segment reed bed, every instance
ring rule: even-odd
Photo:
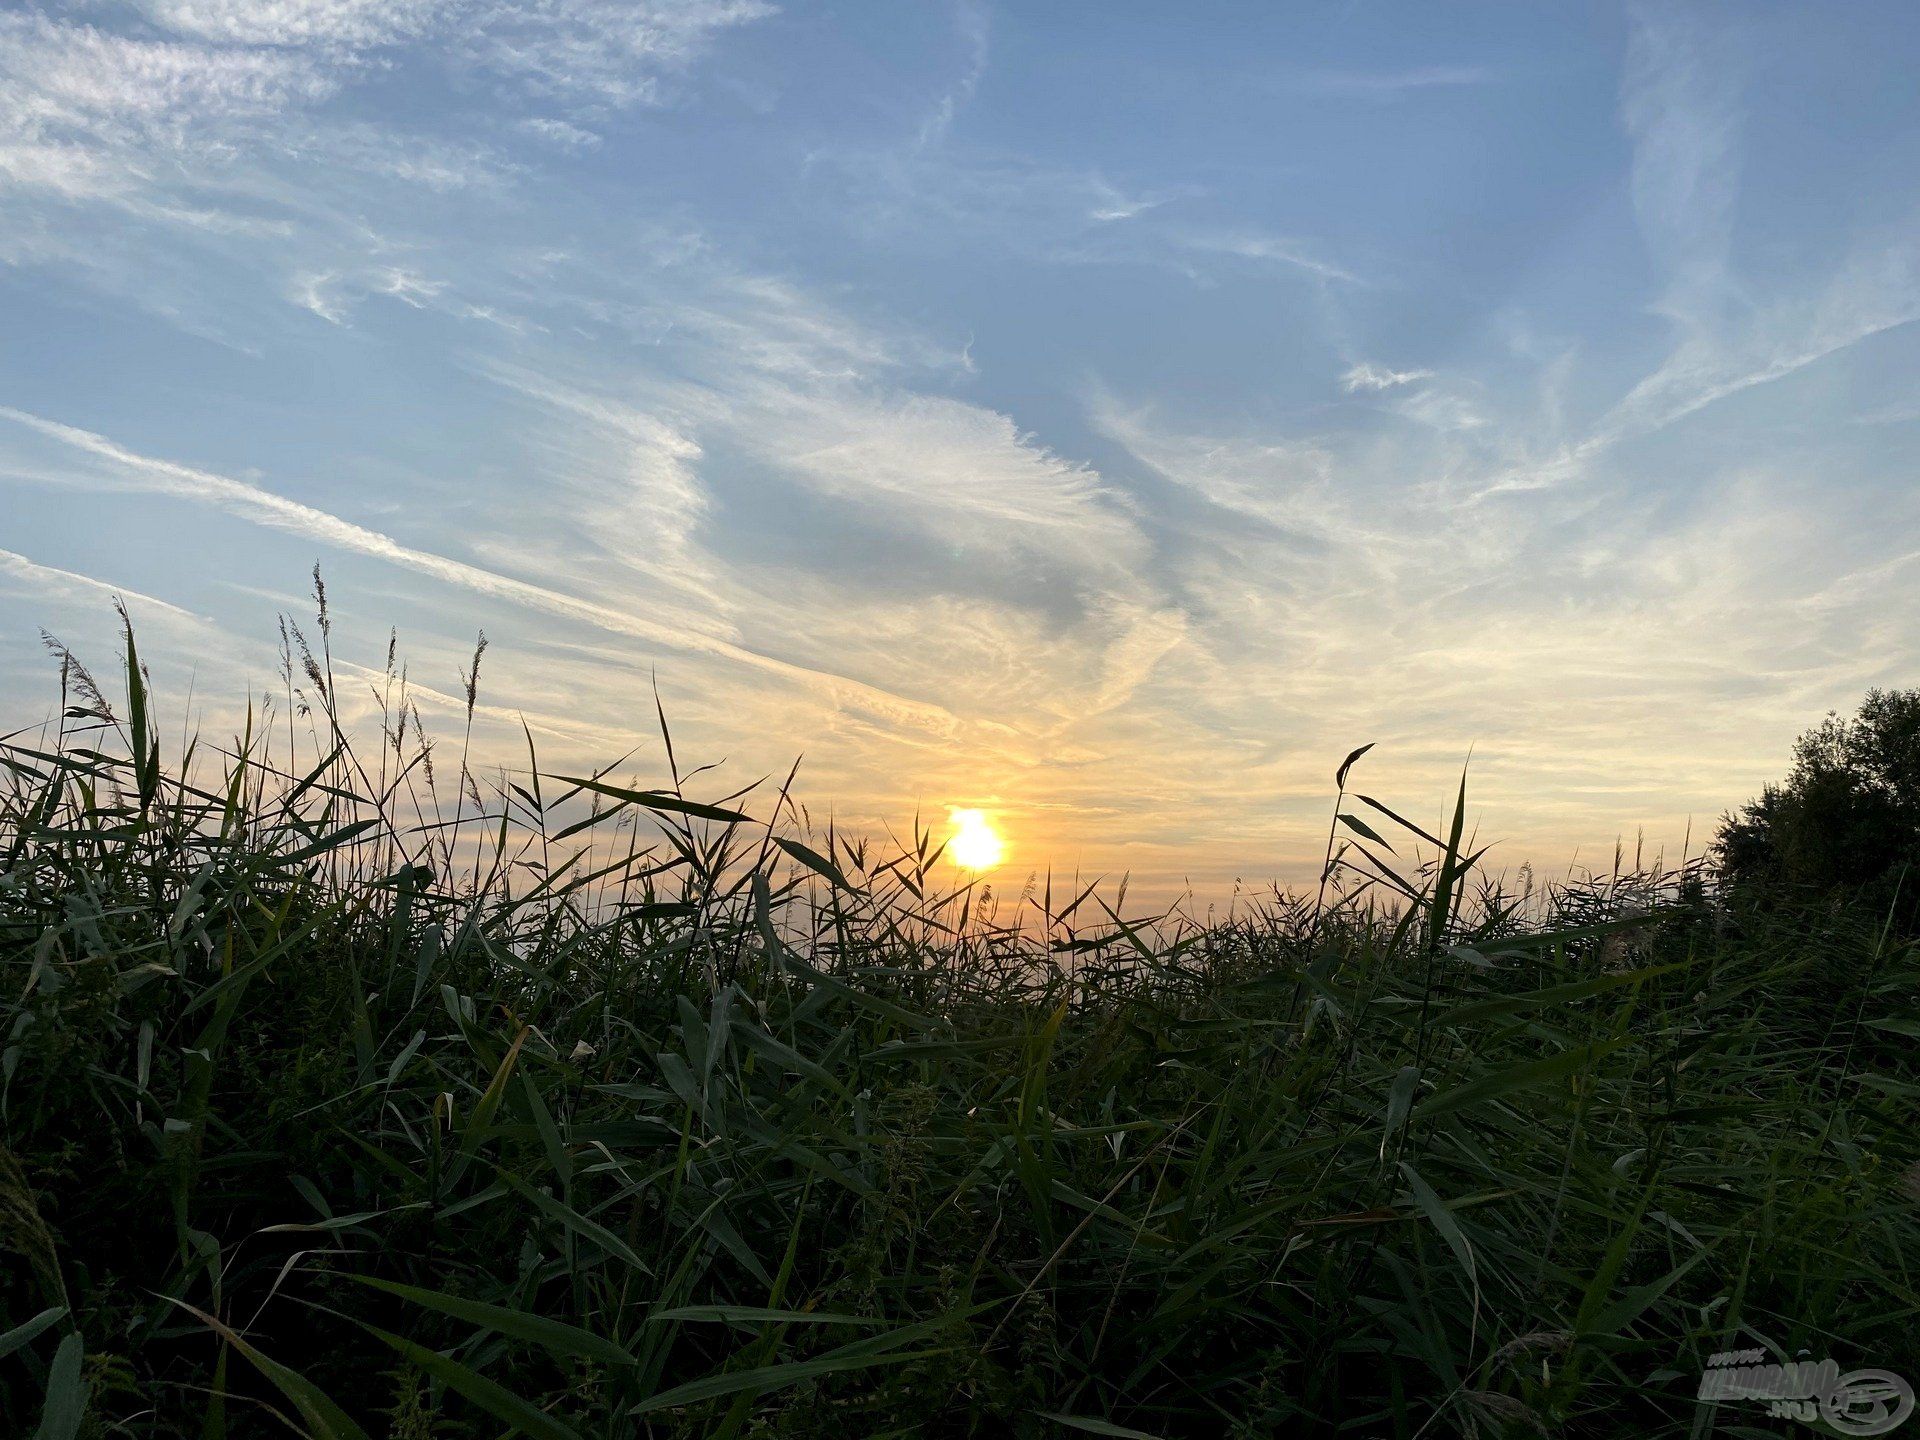
[[[377,735],[341,725],[324,614],[315,645],[288,629],[286,695],[225,740],[164,747],[132,632],[112,686],[62,650],[60,719],[0,749],[0,1406],[9,1434],[155,1436],[1167,1436],[1769,1433],[1762,1408],[1695,1399],[1709,1356],[1732,1349],[1920,1371],[1919,969],[1912,940],[1844,908],[1733,905],[1695,867],[1505,894],[1464,843],[1466,796],[1431,830],[1356,792],[1362,751],[1341,766],[1323,881],[1215,919],[1132,912],[1120,894],[1035,883],[990,903],[920,832],[893,846],[809,826],[785,786],[736,791],[667,757],[646,787],[623,769],[549,774],[529,734],[524,764],[485,776],[423,734],[390,651]]]

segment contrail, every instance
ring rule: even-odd
[[[206,623],[205,618],[174,604],[123,586],[114,585],[80,573],[42,564],[10,550],[0,549],[0,571],[40,582],[52,581],[85,587],[116,597],[123,597],[198,623]]]

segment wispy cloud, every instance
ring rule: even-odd
[[[843,227],[884,236],[906,235],[937,252],[985,244],[1005,253],[1057,263],[1138,263],[1190,270],[1205,248],[1189,245],[1172,215],[1200,191],[1193,184],[1140,186],[1101,170],[1056,163],[1030,155],[947,144],[936,146],[820,148],[807,157],[807,175],[822,187]]]
[[[519,128],[528,134],[566,150],[578,151],[598,147],[602,142],[602,135],[567,121],[549,116],[533,116],[519,121]]]
[[[1140,553],[1138,532],[1092,469],[1056,455],[1026,436],[1003,414],[951,399],[927,395],[875,396],[850,388],[833,391],[730,393],[714,397],[728,410],[738,443],[748,444],[822,494],[887,512],[892,524],[923,530],[931,537],[973,552],[1024,550],[1047,556],[1058,568],[1124,570]]]
[[[125,205],[141,201],[152,215],[180,209],[158,199],[152,163],[213,162],[226,145],[266,118],[325,100],[337,90],[338,78],[308,56],[279,50],[230,50],[168,40],[132,39],[30,12],[0,16],[0,171],[16,188],[69,201],[100,200]]]
[[[1826,278],[1760,285],[1735,265],[1734,232],[1743,155],[1740,142],[1748,61],[1738,32],[1707,29],[1694,14],[1659,7],[1636,8],[1620,101],[1622,121],[1633,141],[1632,194],[1642,236],[1662,275],[1656,309],[1672,326],[1671,348],[1584,433],[1498,468],[1480,492],[1482,498],[1568,485],[1587,477],[1596,463],[1624,442],[1653,435],[1736,395],[1776,382],[1871,339],[1920,320],[1920,247],[1909,225],[1878,232],[1838,234]]]
[[[945,139],[958,115],[972,97],[987,69],[990,47],[990,22],[987,10],[976,0],[958,0],[955,9],[955,28],[963,50],[961,72],[922,123],[915,142],[922,149]]]
[[[285,47],[309,46],[327,50],[353,52],[387,45],[425,33],[460,6],[459,0],[131,0],[135,7],[156,24],[181,35],[222,44]]]
[[[113,599],[131,602],[130,610],[140,612],[143,617],[147,612],[205,626],[212,622],[185,608],[125,586],[116,585],[70,570],[42,564],[10,550],[0,549],[0,573],[33,587],[78,594],[92,600]]]
[[[1323,280],[1355,284],[1365,283],[1357,274],[1320,254],[1308,243],[1292,238],[1235,230],[1214,231],[1186,229],[1175,232],[1175,239],[1183,248],[1203,254],[1232,257],[1244,261],[1302,272]]]
[[[1329,435],[1314,453],[1267,434],[1189,434],[1152,409],[1105,398],[1096,413],[1101,429],[1168,480],[1272,528],[1253,532],[1200,514],[1185,519],[1192,542],[1178,552],[1188,638],[1165,663],[1165,680],[1205,715],[1194,735],[1156,731],[1155,761],[1191,789],[1196,808],[1232,812],[1237,800],[1209,774],[1222,753],[1275,786],[1351,739],[1392,738],[1376,782],[1392,784],[1411,754],[1439,755],[1480,741],[1476,786],[1527,850],[1586,822],[1604,836],[1607,814],[1619,814],[1624,776],[1580,758],[1608,753],[1610,727],[1643,722],[1687,739],[1630,767],[1673,814],[1712,809],[1747,782],[1749,760],[1731,737],[1763,723],[1784,737],[1817,697],[1884,682],[1879,656],[1913,655],[1920,625],[1895,598],[1912,576],[1911,502],[1884,513],[1884,537],[1848,510],[1828,511],[1792,476],[1754,473],[1715,479],[1682,518],[1653,500],[1608,490],[1604,504],[1557,495],[1512,501],[1492,527],[1419,481],[1446,453],[1416,435],[1359,447]],[[1865,616],[1881,616],[1870,645],[1845,630]]]
[[[1669,271],[1666,307],[1681,323],[1702,324],[1718,319],[1718,309],[1738,298],[1730,291],[1729,250],[1741,159],[1737,140],[1742,117],[1743,66],[1725,31],[1709,31],[1684,9],[1642,6],[1635,10],[1621,95],[1622,119],[1634,144],[1631,178],[1632,200],[1648,245]]]
[[[245,481],[131,451],[104,436],[2,406],[0,416],[109,464],[111,476],[129,485],[215,506],[240,518],[419,572],[442,582],[519,604],[543,613],[674,650],[703,654],[751,667],[781,678],[824,688],[836,698],[880,714],[893,721],[938,729],[950,729],[953,719],[940,710],[840,676],[796,666],[725,641],[668,627],[634,614],[405,544],[318,508],[302,504]]]
[[[553,356],[536,365],[481,364],[481,371],[544,403],[613,428],[626,443],[664,458],[628,496],[649,496],[648,532],[662,536],[666,569],[711,578],[713,562],[687,548],[711,498],[691,463],[711,448],[745,460],[796,494],[830,504],[846,523],[921,537],[945,553],[965,556],[977,575],[1003,577],[1010,556],[1029,568],[1040,558],[1073,587],[1111,588],[1136,567],[1145,552],[1136,516],[1091,467],[1049,450],[1005,413],[940,392],[942,384],[965,372],[961,355],[907,326],[870,324],[779,277],[743,271],[696,241],[650,275],[629,273],[613,284],[632,292],[631,300],[612,300],[604,277],[591,277],[592,300],[571,290],[588,277],[547,277],[545,300],[616,324],[619,335],[646,334],[658,364],[609,363],[596,374]],[[599,495],[593,509],[623,508],[612,495]]]
[[[758,0],[691,0],[684,4],[639,7],[607,0],[269,0],[142,0],[139,7],[160,33],[122,35],[36,8],[0,16],[0,177],[21,191],[73,202],[106,202],[153,219],[189,218],[207,208],[179,204],[182,190],[215,196],[251,182],[248,166],[312,161],[361,166],[438,189],[471,182],[474,152],[456,153],[435,138],[350,120],[318,130],[302,120],[343,93],[400,67],[433,66],[483,80],[520,108],[570,107],[585,113],[656,103],[663,78],[681,73],[724,31],[774,13]],[[552,143],[590,145],[592,133],[564,116],[523,116],[529,133]],[[400,53],[400,41],[423,41]]]
[[[676,0],[672,3],[628,4],[613,0],[132,0],[157,25],[178,35],[226,47],[253,47],[321,56],[342,64],[406,41],[431,40],[448,60],[558,98],[593,104],[630,105],[655,101],[661,74],[683,68],[701,55],[718,33],[775,13],[765,0]]]
[[[1175,190],[1152,193],[1128,193],[1106,181],[1104,177],[1096,174],[1087,177],[1086,183],[1092,194],[1091,208],[1087,212],[1090,218],[1103,224],[1130,220],[1178,200],[1186,192]]]
[[[540,0],[478,0],[469,15],[455,13],[453,50],[483,70],[526,86],[531,92],[576,104],[622,107],[655,103],[661,99],[663,77],[677,72],[704,54],[719,33],[775,14],[775,7],[761,0],[683,0],[679,3],[636,6],[628,0],[572,0],[568,3],[544,3]]]
[[[1342,388],[1348,393],[1384,391],[1432,378],[1435,372],[1429,369],[1395,370],[1361,361],[1349,368],[1341,377]]]

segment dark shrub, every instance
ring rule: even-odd
[[[1920,690],[1873,690],[1852,718],[1831,715],[1796,741],[1793,766],[1785,781],[1723,820],[1714,847],[1723,875],[1738,888],[1799,891],[1852,896],[1880,905],[1900,897],[1901,913],[1910,921],[1915,914],[1913,873],[1920,861]]]

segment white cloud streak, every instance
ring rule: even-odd
[[[74,449],[108,461],[122,477],[139,488],[212,505],[240,518],[394,564],[454,586],[502,599],[540,612],[670,649],[701,654],[747,666],[827,693],[837,701],[863,708],[893,721],[935,731],[951,731],[955,719],[944,711],[838,675],[808,669],[717,639],[668,628],[621,610],[413,547],[332,514],[230,477],[133,452],[98,434],[3,406],[0,415]]]
[[[111,584],[77,572],[42,564],[10,550],[0,549],[0,573],[33,586],[82,595],[95,600],[104,598],[130,600],[132,609],[149,609],[157,613],[199,625],[212,624],[206,618],[175,604],[127,587]]]
[[[1361,361],[1349,368],[1341,377],[1342,388],[1349,394],[1382,391],[1415,383],[1433,377],[1435,372],[1429,369],[1412,369],[1398,371]]]

